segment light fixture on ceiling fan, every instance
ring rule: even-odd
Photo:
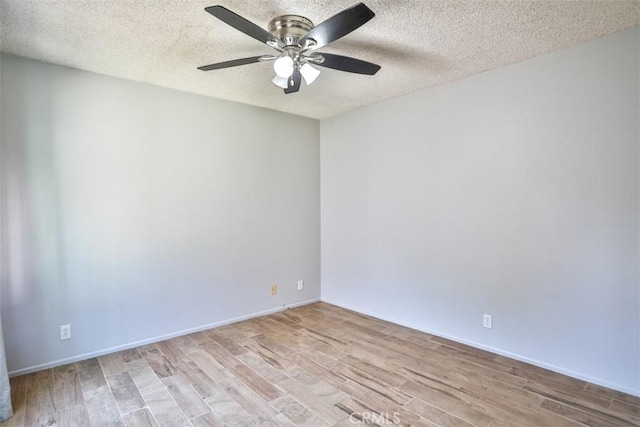
[[[198,67],[199,70],[207,71],[266,61],[274,61],[273,69],[276,75],[271,82],[284,89],[285,95],[299,90],[303,78],[308,86],[317,78],[321,71],[313,65],[359,74],[373,75],[381,68],[379,65],[353,58],[339,55],[318,52],[314,51],[344,36],[358,28],[376,15],[362,2],[335,15],[316,26],[308,19],[299,15],[281,15],[271,20],[267,31],[220,5],[207,7],[205,10],[229,25],[277,50],[279,55],[265,55],[239,59]]]

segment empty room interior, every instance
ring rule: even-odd
[[[640,0],[419,0],[315,1],[270,0],[213,2],[158,0],[0,0],[0,423],[2,427],[83,426],[640,426]]]

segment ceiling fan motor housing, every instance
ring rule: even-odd
[[[294,46],[298,46],[300,39],[306,35],[310,30],[314,28],[312,21],[302,16],[296,15],[281,15],[271,20],[268,25],[268,29],[270,33],[281,41],[286,47]]]

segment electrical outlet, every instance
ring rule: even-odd
[[[492,327],[492,315],[486,314],[484,314],[483,319],[483,327],[491,329]]]
[[[277,285],[273,284],[272,283],[270,290],[272,296],[277,294]]]
[[[71,338],[71,326],[72,325],[69,324],[65,325],[61,325],[60,328],[60,340],[67,340]]]
[[[299,280],[297,283],[297,287],[298,291],[303,290],[304,286],[304,284],[303,280]]]

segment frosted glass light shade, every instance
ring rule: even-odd
[[[284,89],[286,89],[288,86],[288,77],[281,77],[277,75],[272,79],[272,83]]]
[[[275,60],[273,67],[275,72],[278,77],[287,78],[292,75],[294,68],[294,64],[292,58],[288,56],[284,56]]]
[[[320,70],[319,70],[307,63],[300,68],[300,72],[302,75],[307,85],[311,85],[319,75],[320,74]]]

